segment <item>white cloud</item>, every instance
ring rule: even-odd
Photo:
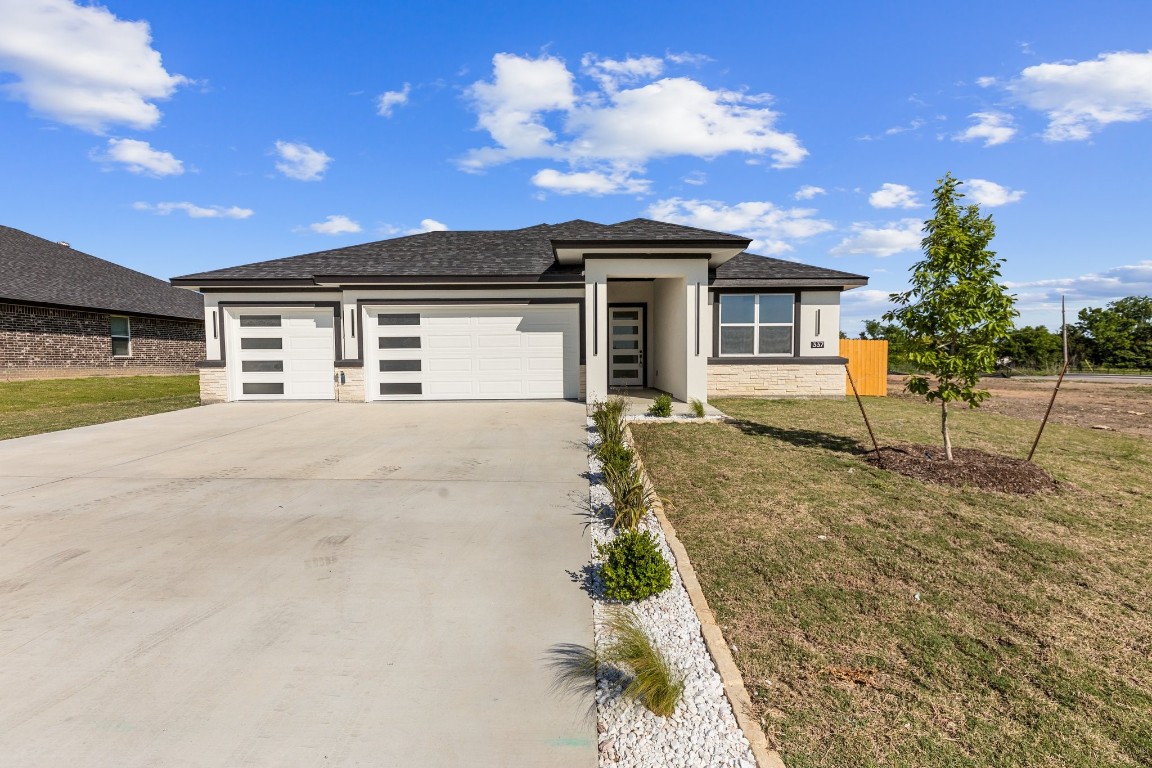
[[[652,79],[659,76],[664,71],[664,61],[660,58],[651,56],[631,57],[622,60],[602,59],[593,54],[585,54],[581,62],[585,73],[597,81],[606,92],[614,92],[624,83],[634,83],[643,79]]]
[[[213,218],[246,219],[253,215],[253,210],[234,206],[226,207],[217,205],[209,206],[201,206],[188,202],[162,202],[153,204],[142,202],[133,203],[134,210],[147,211],[162,215],[168,215],[174,212],[182,212],[191,218]]]
[[[314,149],[306,144],[281,141],[275,141],[274,153],[280,158],[275,165],[276,169],[289,178],[304,181],[316,181],[321,180],[328,166],[334,160],[323,151]]]
[[[815,218],[815,210],[802,208],[781,208],[768,201],[753,201],[736,203],[731,205],[716,201],[671,198],[654,202],[645,213],[654,219],[717,231],[741,234],[754,240],[750,250],[771,254],[785,253],[793,249],[792,242],[806,239],[833,229],[832,223]]]
[[[556,157],[563,153],[551,144],[556,135],[543,122],[543,113],[549,111],[566,111],[575,106],[574,77],[561,59],[547,56],[531,59],[501,52],[493,57],[493,81],[477,81],[467,91],[478,117],[479,127],[487,131],[498,146],[471,150],[460,164],[467,170],[479,170],[487,166],[520,158]]]
[[[1110,123],[1142,121],[1152,116],[1152,52],[1116,52],[1100,54],[1095,60],[1066,63],[1046,63],[1026,68],[1005,87],[1026,107],[1045,113],[1049,121],[1044,137],[1050,141],[1084,140]]]
[[[145,141],[130,139],[109,139],[106,149],[103,153],[93,152],[90,157],[98,161],[112,163],[121,163],[132,173],[157,177],[180,175],[184,173],[183,163],[168,152],[154,149]]]
[[[628,169],[605,171],[575,171],[566,173],[553,169],[542,169],[531,178],[532,183],[544,190],[558,194],[585,194],[593,196],[599,196],[607,194],[647,194],[651,183],[648,179],[633,178]]]
[[[419,227],[407,230],[406,234],[410,235],[438,231],[448,231],[449,228],[443,223],[431,218],[426,218],[421,220]]]
[[[387,91],[381,94],[377,99],[377,114],[384,117],[391,117],[395,108],[405,105],[408,101],[411,88],[409,83],[405,83],[400,91]]]
[[[100,134],[110,125],[123,125],[138,129],[154,128],[162,115],[153,102],[169,98],[177,87],[190,81],[182,76],[170,74],[163,67],[160,54],[152,48],[148,22],[120,20],[103,6],[75,4],[69,0],[0,0],[0,70],[16,74],[17,80],[1,86],[12,97],[26,102],[35,112],[60,122]]]
[[[1014,137],[1017,131],[1013,124],[1013,116],[1000,112],[977,112],[968,116],[976,122],[964,131],[951,137],[956,141],[984,140],[984,147],[994,146],[1005,143]]]
[[[858,137],[858,140],[867,141],[874,141],[908,132],[915,132],[927,123],[924,119],[916,118],[906,125],[900,125],[891,127],[885,130],[880,135],[867,135]],[[911,97],[914,102],[925,107],[926,105],[918,99]]]
[[[886,257],[897,253],[919,249],[922,238],[922,221],[915,219],[908,218],[879,227],[867,224],[857,223],[851,227],[853,233],[829,251],[835,256],[850,255],[870,255],[880,257]]]
[[[646,162],[657,158],[675,156],[710,158],[733,152],[770,157],[777,168],[796,165],[808,154],[795,135],[776,130],[777,113],[768,107],[770,95],[711,89],[684,76],[655,79],[663,72],[664,60],[649,56],[615,60],[585,55],[582,72],[591,86],[581,92],[572,73],[561,59],[546,55],[534,59],[501,52],[493,57],[493,79],[474,83],[467,92],[480,126],[493,139],[493,145],[469,151],[459,162],[463,170],[479,171],[496,164],[525,159],[547,159],[567,162],[575,174],[598,174],[609,178],[627,168],[630,176],[643,173]],[[604,194],[602,182],[586,184],[593,194]],[[628,179],[634,185],[644,180]],[[551,173],[543,178],[556,180]]]
[[[1152,295],[1152,260],[1143,260],[1134,264],[1114,267],[1095,273],[1088,273],[1080,276],[1029,281],[1009,281],[1004,284],[1018,294],[1019,300],[1030,303],[1058,303],[1061,295],[1066,295],[1071,299],[1089,299],[1102,303],[1133,295]]]
[[[824,188],[812,185],[803,185],[793,196],[795,200],[810,200],[819,195],[825,195],[826,191]]]
[[[696,170],[698,171],[693,171],[681,179],[683,183],[695,186],[701,186],[706,184],[708,180],[707,174],[702,171]]]
[[[1012,190],[994,182],[982,179],[970,179],[965,181],[962,191],[968,199],[982,206],[989,207],[995,207],[1019,201],[1024,196],[1025,192],[1020,190]]]
[[[869,197],[869,203],[875,208],[889,209],[894,208],[902,208],[907,209],[919,207],[923,204],[916,199],[916,192],[906,185],[891,183],[884,183],[879,190],[872,192]]]
[[[979,87],[984,88],[990,87],[997,84],[998,82],[997,78],[988,76],[976,78],[976,83]]]
[[[312,231],[317,233],[331,235],[338,235],[362,232],[362,228],[358,223],[343,215],[328,215],[324,221],[310,224],[308,228]]]
[[[669,62],[679,65],[689,65],[698,66],[715,60],[706,55],[687,52],[680,53],[667,53],[665,57]]]

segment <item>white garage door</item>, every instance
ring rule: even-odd
[[[457,399],[516,399],[577,398],[579,386],[579,342],[578,311],[575,305],[518,305],[426,306],[368,307],[365,337],[368,358],[370,397],[377,400]]]
[[[328,309],[294,308],[245,308],[229,310],[229,334],[227,352],[231,396],[233,400],[295,399],[334,399],[334,360],[333,311]]]

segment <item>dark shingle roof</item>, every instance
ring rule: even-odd
[[[0,226],[0,299],[24,302],[203,321],[203,297],[191,291],[175,288],[163,281],[51,241],[5,226]]]
[[[645,219],[636,219],[612,225],[576,220],[554,225],[545,224],[514,230],[430,232],[178,277],[173,280],[185,284],[214,280],[310,280],[318,276],[347,277],[437,277],[474,276],[479,277],[546,276],[572,272],[557,265],[552,248],[553,241],[730,241],[737,246],[748,243],[747,238]]]
[[[713,285],[717,287],[733,287],[769,284],[788,284],[802,286],[813,281],[825,284],[838,284],[845,287],[867,284],[868,278],[861,275],[743,252],[715,269]]]

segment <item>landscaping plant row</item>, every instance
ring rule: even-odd
[[[594,405],[590,417],[598,435],[591,440],[590,468],[593,472],[591,529],[595,559],[589,584],[596,597],[595,609],[597,641],[594,649],[579,648],[564,665],[569,686],[582,680],[586,689],[596,694],[601,767],[664,765],[749,768],[755,765],[748,744],[737,725],[721,681],[704,644],[696,614],[671,561],[662,530],[651,509],[654,498],[638,460],[625,440],[627,399],[618,397]]]

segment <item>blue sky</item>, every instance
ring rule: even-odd
[[[98,5],[59,0],[0,0],[0,222],[161,277],[343,246],[431,228],[511,228],[578,218],[610,222],[645,216],[749,235],[758,252],[870,275],[871,285],[845,295],[845,331],[884,311],[887,293],[904,288],[936,180],[950,170],[999,226],[994,248],[1005,258],[1004,277],[1019,298],[1020,324],[1057,324],[1060,294],[1072,309],[1152,292],[1152,193],[1152,5],[1146,2],[854,3],[678,2],[484,3],[151,2],[118,0]]]

